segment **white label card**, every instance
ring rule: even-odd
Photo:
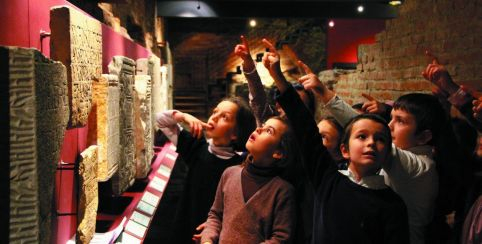
[[[166,185],[166,181],[157,177],[154,177],[151,182],[150,186],[160,192],[163,192]]]
[[[136,211],[135,210],[131,216],[130,220],[133,220],[138,223],[146,227],[148,227],[150,219],[151,218],[147,216]]]
[[[150,215],[153,215],[155,211],[155,207],[154,207],[147,203],[141,200],[138,204],[137,207],[137,209],[142,211]]]
[[[171,173],[171,169],[168,167],[164,165],[160,165],[160,166],[157,172],[162,175],[168,178],[169,178],[169,177]]]
[[[122,235],[122,244],[139,244],[142,242],[139,239],[129,234],[124,232]]]
[[[143,196],[142,199],[142,201],[144,201],[148,203],[153,206],[157,206],[159,202],[160,198],[160,197],[157,196],[148,191],[146,191]]]
[[[147,228],[133,221],[129,221],[124,229],[135,235],[138,237],[143,238],[144,235],[147,229]]]

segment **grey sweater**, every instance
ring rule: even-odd
[[[278,177],[275,177],[260,189],[245,203],[243,196],[241,181],[241,173],[243,168],[240,166],[232,166],[225,170],[218,185],[215,199],[208,216],[205,228],[202,233],[201,243],[209,242],[213,243],[290,243],[290,238],[294,229],[295,221],[295,195],[294,188],[287,182]]]

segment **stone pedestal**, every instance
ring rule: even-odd
[[[131,59],[120,56],[115,56],[109,66],[109,74],[118,76],[120,91],[120,97],[119,101],[120,109],[120,122],[119,126],[120,130],[120,158],[117,172],[113,175],[112,180],[113,193],[120,196],[127,188],[133,184],[136,170],[135,167],[135,155],[134,116],[134,97],[133,99],[134,82],[135,62]]]
[[[118,76],[112,75],[103,75],[100,78],[93,81],[93,103],[92,110],[89,117],[88,145],[98,145],[98,163],[97,176],[99,181],[108,181],[118,169],[118,163],[120,156],[120,149],[119,145],[120,141],[120,136],[119,125],[120,119],[119,108],[120,89],[118,83]]]
[[[66,66],[67,70],[68,85],[69,103],[71,110],[69,122],[69,127],[81,127],[86,125],[91,107],[91,103],[92,97],[91,93],[92,79],[100,77],[102,70],[102,34],[100,22],[74,9],[64,6],[51,9],[50,18],[50,25],[51,33],[50,42],[52,59],[60,61]]]
[[[59,160],[61,146],[69,114],[68,105],[66,69],[60,62],[55,62],[44,57],[37,50],[12,47],[0,47],[0,81],[9,84],[8,89],[9,99],[8,104],[1,103],[8,108],[10,124],[10,146],[9,150],[10,164],[10,230],[9,237],[10,243],[17,243],[32,242],[49,243],[51,236],[51,223],[52,215],[55,210],[53,192],[56,166]]]
[[[98,183],[97,179],[98,145],[92,145],[82,152],[79,164],[79,176],[80,196],[78,208],[78,224],[76,238],[77,243],[89,244],[95,232],[96,220],[96,216],[98,205]]]

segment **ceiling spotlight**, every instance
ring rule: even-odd
[[[329,27],[332,28],[334,27],[335,23],[333,20],[330,20],[328,24]]]
[[[362,11],[363,13],[364,9],[363,5],[359,5],[357,9],[357,11],[361,13]]]
[[[402,1],[389,1],[389,4],[393,6],[401,5],[402,3]]]
[[[249,22],[250,27],[254,27],[258,24],[257,23],[255,19],[251,19]]]

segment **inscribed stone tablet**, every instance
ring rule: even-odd
[[[80,127],[86,125],[91,107],[91,102],[92,98],[91,93],[92,80],[100,76],[102,69],[102,34],[100,22],[72,8],[61,6],[63,7],[51,8],[50,19],[51,36],[50,41],[51,58],[55,60],[61,61],[67,68],[69,103],[71,107],[71,111],[69,123],[69,127]]]
[[[135,167],[135,149],[134,145],[135,140],[134,133],[134,119],[133,92],[134,80],[135,62],[131,59],[120,56],[114,56],[112,61],[109,65],[109,72],[113,75],[117,75],[119,79],[120,95],[119,103],[120,107],[120,122],[119,126],[120,130],[120,158],[117,172],[112,177],[113,194],[119,195],[123,193],[127,188],[133,184],[136,170]]]
[[[93,103],[92,110],[89,116],[89,121],[88,144],[93,145],[95,144],[99,146],[98,155],[98,181],[106,181],[111,178],[115,171],[117,170],[120,150],[119,145],[119,91],[117,76],[111,75],[103,75],[98,79],[94,79],[93,84]]]
[[[98,145],[92,145],[83,152],[81,154],[81,159],[79,163],[79,174],[80,196],[78,208],[78,225],[76,238],[79,243],[89,243],[95,233],[96,217],[98,202],[98,184],[97,177]]]
[[[10,163],[10,225],[9,239],[11,243],[22,242],[34,242],[49,243],[51,234],[50,228],[52,216],[53,181],[55,174],[55,168],[58,161],[68,115],[66,69],[60,62],[55,62],[46,58],[34,49],[27,49],[12,47],[0,47],[0,62],[1,70],[6,72],[0,72],[0,80],[8,84],[9,103],[1,105],[7,107],[10,117],[10,147],[9,151]]]

